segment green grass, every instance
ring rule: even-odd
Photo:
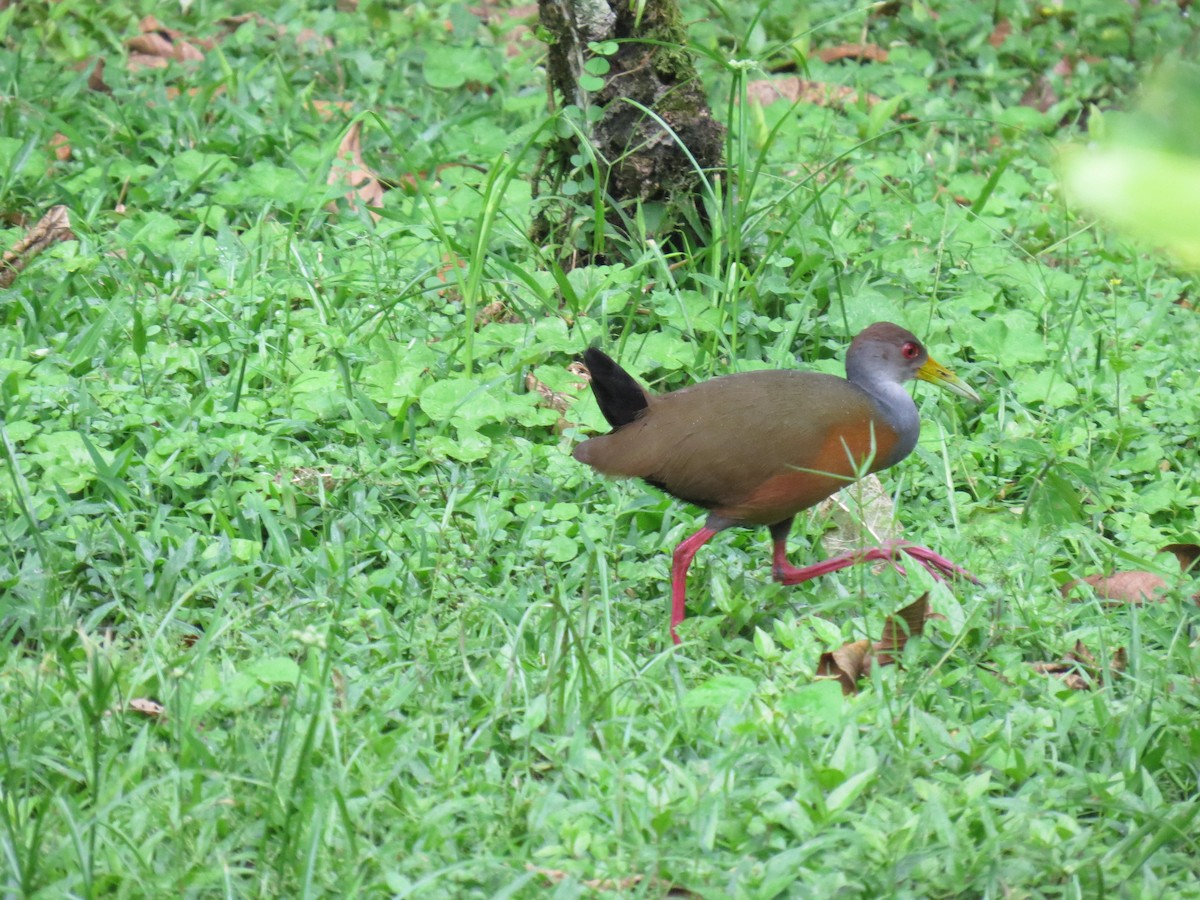
[[[1193,581],[1140,608],[1060,598],[1066,580],[1119,567],[1173,571],[1159,547],[1200,536],[1196,374],[1200,337],[1192,278],[1076,216],[1056,195],[1055,142],[1076,137],[1082,113],[1128,106],[1149,68],[1196,40],[1176,5],[1089,0],[1060,8],[1005,4],[1013,34],[994,48],[991,9],[973,4],[910,5],[879,18],[837,3],[689,5],[690,29],[717,114],[730,126],[729,176],[716,177],[691,252],[652,240],[656,208],[630,217],[628,231],[596,234],[598,189],[585,170],[560,199],[575,206],[578,247],[608,249],[607,265],[557,269],[568,248],[532,246],[529,176],[545,143],[571,126],[548,117],[536,46],[509,59],[501,32],[457,5],[363,3],[355,13],[295,1],[205,48],[203,61],[128,73],[123,45],[149,11],[190,38],[218,38],[235,3],[62,2],[0,11],[0,212],[30,219],[65,203],[78,239],[46,250],[0,296],[0,887],[4,896],[580,896],[599,878],[616,894],[662,896],[673,887],[707,897],[1200,896],[1200,660]],[[772,584],[766,534],[728,531],[704,548],[693,568],[682,648],[667,639],[668,550],[702,519],[640,484],[607,482],[572,461],[569,447],[603,420],[566,366],[596,340],[659,390],[731,370],[798,363],[838,373],[847,336],[879,318],[909,325],[986,398],[979,408],[918,389],[925,425],[918,451],[884,476],[907,535],[975,571],[985,586],[932,590],[939,621],[851,698],[813,676],[821,652],[878,631],[930,583],[857,568],[795,589]],[[731,103],[748,77],[729,60],[752,60],[885,98],[840,109]],[[326,207],[345,191],[325,179],[352,116],[363,118],[365,160],[392,183],[380,218]],[[1103,662],[1125,648],[1125,671],[1103,667],[1093,691],[1073,691],[1028,663],[1063,658],[1079,639]],[[864,36],[889,62],[823,64],[807,52]],[[526,385],[526,374],[575,397],[568,430]],[[1044,114],[1019,100],[1044,75],[1057,97]],[[100,54],[112,95],[87,90],[88,59]],[[792,541],[795,561],[813,555],[822,521]],[[474,327],[477,313],[497,301],[509,316]],[[164,705],[158,718],[131,709],[147,698]],[[66,135],[70,159],[53,157],[54,133]],[[312,100],[353,103],[330,118]]]

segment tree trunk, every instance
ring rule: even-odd
[[[667,202],[675,207],[690,203],[704,171],[721,165],[724,128],[713,119],[686,44],[678,0],[539,0],[540,21],[549,41],[548,66],[551,89],[564,105],[583,111],[575,119],[592,152],[580,155],[575,136],[551,145],[535,173],[535,195],[544,187],[557,198],[568,181],[590,179],[590,167],[580,167],[579,159],[597,159],[602,188],[609,202],[622,209],[633,203]],[[560,237],[568,230],[572,211],[562,205],[544,208],[534,226],[539,238]],[[611,226],[620,222],[619,209],[605,210]],[[575,248],[563,247],[569,255]]]

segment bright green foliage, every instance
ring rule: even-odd
[[[1170,591],[1164,603],[1112,608],[1062,600],[1059,586],[1089,572],[1149,567],[1176,578],[1175,562],[1157,552],[1200,535],[1200,327],[1192,278],[1161,258],[1091,226],[1056,194],[1054,146],[1093,109],[1127,105],[1156,61],[1194,40],[1179,5],[1090,0],[1062,5],[999,4],[1012,31],[1003,36],[987,3],[902,3],[894,13],[839,2],[689,4],[684,11],[716,113],[730,126],[727,173],[709,173],[706,219],[668,243],[653,227],[671,211],[647,207],[620,232],[605,221],[593,168],[563,189],[589,237],[582,247],[534,247],[528,176],[556,130],[586,126],[581,111],[547,112],[536,46],[507,55],[504,21],[484,25],[465,3],[287,3],[239,24],[225,1],[13,4],[0,13],[0,247],[20,240],[25,217],[65,203],[76,237],[35,257],[0,298],[0,894],[50,896],[555,896],[587,895],[589,879],[613,879],[620,894],[663,897],[672,885],[709,897],[1200,896],[1198,650],[1194,580]],[[981,576],[985,587],[933,588],[933,621],[895,667],[877,668],[856,698],[812,677],[822,651],[878,633],[887,615],[932,585],[861,568],[788,590],[771,583],[763,533],[728,532],[705,548],[693,569],[683,646],[666,637],[668,549],[702,520],[642,485],[605,481],[570,459],[581,431],[605,427],[580,378],[565,369],[598,341],[656,390],[729,371],[796,364],[838,373],[847,336],[876,319],[900,321],[928,339],[933,354],[965,376],[986,401],[977,408],[917,389],[926,425],[911,459],[884,475],[908,538],[931,545]],[[376,220],[326,179],[352,116],[363,121],[363,159],[390,184]],[[789,64],[809,80],[849,86],[859,93],[839,106],[742,103],[746,83]],[[124,45],[151,12],[203,49],[203,60],[129,72]],[[1079,640],[1105,665],[1093,691],[1074,691],[1028,664],[1062,658]],[[820,63],[816,50],[866,38],[889,51],[888,61]],[[565,271],[559,261],[601,236],[604,263]],[[81,62],[102,55],[110,94],[89,90]],[[797,561],[819,552],[815,519],[792,547]],[[542,402],[544,389],[577,400],[564,414]],[[154,699],[166,712],[147,716],[131,702]],[[1020,101],[1039,83],[1045,111]]]

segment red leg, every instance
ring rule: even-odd
[[[801,568],[792,567],[786,560],[786,539],[777,536],[774,543],[773,570],[775,579],[784,585],[792,585],[843,569],[861,562],[884,561],[895,567],[903,576],[907,571],[894,559],[897,553],[902,552],[912,557],[936,579],[940,581],[950,577],[961,577],[979,585],[978,579],[969,572],[927,548],[898,541],[888,543],[882,547],[875,547],[853,552]]]
[[[697,551],[718,531],[706,526],[679,544],[673,553],[671,584],[672,584],[671,599],[670,634],[674,643],[680,644],[675,628],[685,617],[686,578],[688,569]]]
[[[852,552],[800,568],[793,567],[787,562],[784,542],[777,542],[775,546],[773,572],[775,580],[785,585],[793,585],[864,562],[877,561],[886,561],[895,567],[900,574],[907,575],[906,571],[894,558],[892,553],[877,547]]]
[[[968,571],[933,551],[922,546],[897,542],[892,547],[909,555],[925,568],[935,578],[943,581],[943,577],[958,577],[963,578],[975,584],[981,584],[978,578]]]

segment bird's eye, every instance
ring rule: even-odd
[[[919,345],[913,342],[906,342],[902,347],[902,354],[905,359],[916,359],[920,354],[920,350]]]

